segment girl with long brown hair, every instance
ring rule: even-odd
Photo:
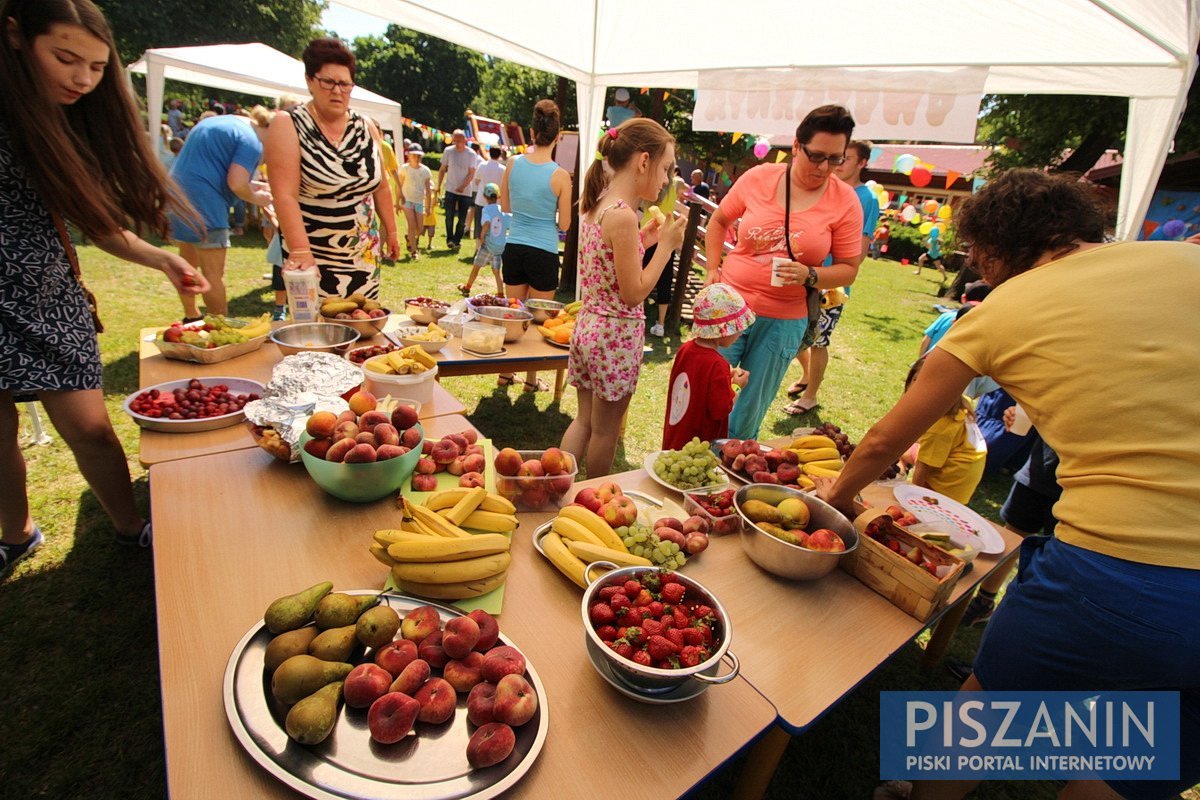
[[[154,153],[125,83],[110,28],[91,0],[8,0],[0,6],[0,72],[6,76],[0,83],[0,475],[0,575],[42,543],[42,534],[31,519],[26,491],[26,466],[19,447],[16,402],[38,397],[74,454],[81,471],[116,528],[118,541],[148,547],[152,532],[135,505],[125,455],[110,422],[104,402],[98,343],[87,300],[73,268],[74,254],[63,220],[74,223],[102,249],[116,257],[164,272],[178,291],[197,295],[210,287],[181,257],[148,244],[126,226],[166,235],[168,209],[195,216],[173,187]]]

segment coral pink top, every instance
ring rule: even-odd
[[[772,258],[789,256],[784,240],[784,208],[775,196],[789,164],[771,164],[756,166],[740,177],[719,205],[729,223],[740,218],[737,243],[722,264],[721,280],[739,290],[755,314],[778,319],[801,319],[806,317],[805,287],[801,285],[774,287],[770,286]],[[822,196],[810,209],[792,213],[789,226],[792,249],[798,262],[818,268],[830,253],[836,264],[857,257],[862,249],[862,208],[853,189],[832,175]]]

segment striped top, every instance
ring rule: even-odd
[[[381,157],[364,118],[352,109],[340,143],[331,143],[321,131],[307,106],[301,105],[289,111],[299,140],[301,158],[299,204],[309,243],[320,273],[319,291],[322,296],[346,297],[357,292],[373,299],[378,295],[379,273],[379,240],[372,195],[379,187],[383,174]],[[285,256],[289,248],[283,241]]]

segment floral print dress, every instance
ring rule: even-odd
[[[636,388],[643,357],[645,318],[642,304],[632,307],[626,306],[620,298],[612,248],[603,242],[601,225],[604,215],[614,208],[628,208],[627,204],[620,200],[603,210],[595,222],[580,221],[580,279],[582,306],[571,340],[568,374],[568,381],[578,389],[589,391],[605,401],[614,402],[632,395]]]

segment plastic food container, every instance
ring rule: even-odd
[[[572,453],[566,453],[569,462],[569,469],[561,474],[524,477],[512,474],[520,465],[504,464],[499,453],[495,460],[497,475],[496,481],[497,491],[516,505],[519,511],[534,511],[559,509],[565,504],[565,496],[569,493],[578,472],[578,462]],[[517,450],[521,463],[532,460],[540,463],[545,450]]]
[[[743,520],[731,504],[726,516],[715,516],[705,509],[695,498],[705,496],[711,493],[685,493],[683,507],[688,514],[698,516],[706,520],[709,524],[711,533],[717,535],[735,534],[743,532]],[[733,491],[726,489],[722,489],[710,494],[718,494],[724,491]]]
[[[477,319],[491,325],[501,327],[504,333],[503,342],[516,342],[523,336],[528,329],[533,318],[531,313],[522,309],[512,308],[482,307],[476,310]]]
[[[423,405],[432,402],[433,388],[437,373],[436,366],[422,373],[403,375],[391,375],[379,373],[366,369],[364,361],[363,370],[364,381],[363,388],[377,397],[389,395],[394,398],[412,400]],[[366,361],[370,361],[383,356],[376,356]]]
[[[476,353],[487,354],[497,353],[503,349],[505,336],[504,328],[481,322],[467,322],[463,324],[462,341],[461,346]]]

